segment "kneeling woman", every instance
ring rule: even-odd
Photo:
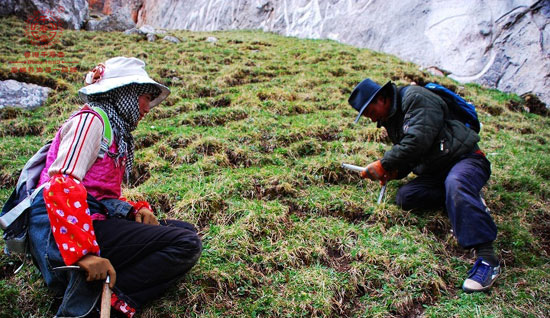
[[[175,220],[158,221],[146,201],[130,202],[121,197],[121,185],[124,176],[128,177],[132,167],[134,154],[134,142],[131,133],[146,114],[170,94],[168,88],[152,80],[145,71],[145,64],[137,58],[116,57],[98,65],[86,77],[86,85],[78,92],[86,104],[63,124],[53,140],[40,181],[44,186],[41,194],[37,195],[31,207],[29,230],[31,253],[48,286],[64,296],[56,316],[65,317],[80,317],[88,315],[97,308],[103,281],[109,276],[112,290],[111,305],[129,318],[145,303],[157,297],[195,264],[200,256],[202,245],[195,228],[191,224]],[[54,269],[67,265],[78,265],[80,269],[64,270]]]

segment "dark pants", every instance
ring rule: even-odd
[[[491,175],[490,163],[482,154],[473,153],[463,157],[449,170],[439,174],[419,176],[399,189],[396,198],[396,203],[404,209],[440,208],[438,207],[445,206],[455,235],[460,245],[465,248],[471,248],[480,244],[492,242],[496,239],[497,229],[479,193]]]
[[[114,290],[117,295],[136,309],[145,303],[156,298],[168,288],[174,285],[176,280],[189,270],[197,261],[201,252],[201,241],[197,234],[196,230],[191,224],[176,220],[169,220],[161,221],[161,226],[148,225],[122,219],[113,218],[102,221],[94,221],[94,227],[102,258],[108,258],[116,271],[116,284]]]

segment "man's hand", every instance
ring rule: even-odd
[[[135,221],[140,223],[154,225],[159,225],[159,223],[152,211],[145,207],[143,207],[139,210],[138,210],[135,216]]]
[[[87,272],[87,281],[101,280],[105,280],[108,274],[110,278],[109,288],[113,288],[115,286],[116,278],[116,272],[114,268],[108,259],[97,256],[92,254],[88,254],[83,257],[75,263]]]
[[[374,181],[379,180],[382,186],[388,181],[397,178],[397,171],[393,171],[387,172],[383,167],[380,160],[378,160],[366,166],[366,170],[362,171],[360,175],[362,178],[366,178],[370,179]]]

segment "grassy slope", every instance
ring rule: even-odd
[[[550,209],[548,140],[550,135],[548,118],[510,111],[507,106],[522,102],[518,97],[469,85],[458,87],[461,94],[478,105],[483,126],[481,146],[493,163],[493,175],[484,193],[500,230],[497,247],[504,262],[504,272],[495,289],[487,294],[466,295],[458,289],[471,263],[471,255],[457,246],[443,211],[404,212],[392,204],[396,189],[407,180],[390,182],[385,203],[379,206],[375,203],[380,186],[339,169],[341,161],[363,165],[380,157],[390,145],[383,131],[365,121],[353,126],[355,113],[345,102],[353,87],[366,76],[381,82],[391,79],[398,83],[437,81],[457,89],[457,84],[448,79],[435,78],[391,56],[327,41],[294,39],[258,32],[226,32],[204,33],[170,31],[184,41],[177,45],[162,40],[152,43],[124,34],[66,31],[55,49],[66,54],[65,60],[78,60],[78,74],[11,74],[8,61],[23,60],[24,51],[37,51],[24,37],[24,24],[11,18],[0,20],[1,35],[0,79],[16,78],[55,87],[45,106],[32,112],[0,110],[0,203],[5,200],[16,181],[16,171],[54,133],[65,118],[81,104],[76,95],[84,73],[100,61],[119,55],[140,57],[147,62],[150,75],[171,87],[172,96],[145,118],[135,133],[137,146],[134,182],[124,193],[131,198],[149,200],[163,217],[179,218],[198,224],[205,246],[200,262],[184,280],[145,310],[144,317],[352,316],[375,317],[401,316],[456,317],[550,316],[550,283],[549,246]],[[22,262],[0,255],[0,317],[52,316],[59,302],[44,288],[39,272],[30,265],[14,276],[13,269]],[[205,42],[207,36],[217,36],[218,43]]]

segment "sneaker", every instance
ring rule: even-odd
[[[468,273],[468,278],[464,282],[462,288],[466,293],[485,291],[491,288],[494,283],[500,274],[500,266],[492,266],[480,257],[476,261],[472,269]]]

